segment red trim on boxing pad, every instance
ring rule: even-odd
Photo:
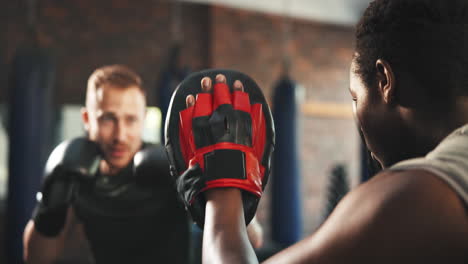
[[[241,189],[249,192],[257,196],[257,197],[261,197],[262,193],[262,191],[261,186],[256,185],[248,180],[232,179],[219,179],[215,180],[206,182],[206,187],[205,187],[199,192],[203,192],[210,189],[219,188],[224,188],[229,187]]]
[[[262,107],[262,104],[255,104],[253,105],[252,106],[251,113],[253,133],[252,136],[252,144],[257,157],[262,158],[265,146],[266,138],[266,125]]]
[[[248,179],[257,185],[261,190],[262,182],[261,167],[260,162],[253,152],[245,152],[245,161],[246,167],[245,167],[247,178]]]
[[[228,149],[239,150],[243,152],[253,152],[253,149],[250,147],[245,145],[228,142],[221,142],[216,144],[197,149],[195,155],[203,155],[218,149]]]
[[[261,165],[260,166],[261,175],[262,181],[262,186],[263,184],[263,180],[265,176],[265,167]]]
[[[193,106],[179,112],[179,131],[180,129],[179,135],[179,139],[181,143],[182,153],[184,157],[185,163],[186,164],[193,158],[195,149],[195,145],[192,130],[192,117],[194,108]]]
[[[239,188],[254,194],[260,197],[262,193],[262,184],[264,168],[260,163],[252,148],[243,145],[225,142],[209,146],[197,150],[195,156],[190,161],[190,166],[194,166],[197,163],[203,171],[205,168],[204,159],[204,155],[213,151],[221,149],[240,150],[244,152],[245,156],[245,169],[246,179],[242,179],[224,178],[206,182],[206,187],[201,190],[202,191],[209,189],[227,187]]]
[[[263,157],[265,148],[266,140],[266,124],[262,109],[260,109],[261,113],[261,118],[258,130],[259,135],[258,136],[258,142],[256,142],[255,146],[256,152],[257,150],[258,157]]]
[[[196,150],[193,157],[190,159],[189,164],[190,167],[193,166],[198,163],[201,169],[204,170],[205,166],[204,165],[204,155],[218,149],[224,149],[239,150],[245,153],[253,152],[255,150],[252,148],[244,145],[227,142],[222,142],[216,144],[197,149]]]
[[[213,100],[213,109],[217,109],[220,105],[227,104],[231,104],[231,94],[229,90],[229,87],[224,83],[217,83],[214,85]]]
[[[248,93],[243,92],[239,91],[234,91],[232,94],[233,101],[233,105],[234,109],[250,113],[251,107]]]
[[[182,155],[184,160],[185,165],[186,164],[190,161],[187,144],[186,145],[185,136],[183,131],[180,127],[179,130],[179,140],[181,148]]]
[[[207,116],[211,115],[213,110],[212,105],[212,94],[210,93],[199,93],[201,94],[197,94],[196,99],[194,112],[193,117]]]

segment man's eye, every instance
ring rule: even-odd
[[[137,118],[135,117],[127,117],[126,119],[127,123],[133,123],[137,122]]]
[[[101,122],[105,122],[105,123],[114,121],[115,118],[113,116],[109,115],[104,115],[100,117],[99,120]]]

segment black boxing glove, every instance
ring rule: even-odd
[[[85,138],[76,138],[62,143],[53,150],[46,164],[41,192],[38,195],[38,204],[33,213],[33,220],[35,225],[35,229],[43,235],[49,237],[56,237],[64,227],[68,208],[72,201],[74,188],[77,182],[94,178],[99,168],[101,157],[100,149],[97,144]]]
[[[173,179],[170,174],[169,166],[169,162],[163,146],[154,144],[147,144],[143,149],[136,153],[133,159],[133,174],[136,178],[136,181],[141,184],[150,186],[154,186],[154,184],[164,184],[163,186],[166,190],[168,186],[174,187]]]
[[[193,219],[199,226],[203,226],[206,201],[202,193],[208,189],[229,187],[241,189],[246,225],[253,218],[260,198],[267,183],[271,156],[274,145],[274,129],[270,110],[261,91],[250,78],[242,74],[234,72],[228,72],[225,76],[237,78],[235,74],[239,76],[245,87],[245,92],[239,91],[231,91],[225,83],[218,83],[213,86],[213,93],[192,92],[183,81],[173,96],[171,107],[171,115],[166,122],[166,147],[173,168],[172,172],[177,179],[177,189],[190,212]],[[178,126],[175,130],[172,124],[175,101],[186,97],[187,93],[197,95],[195,106],[179,110],[178,115]],[[180,173],[180,168],[175,170],[178,166],[178,154],[174,148],[175,142],[179,143],[181,155],[185,164],[185,170]],[[194,83],[199,84],[204,72],[188,78],[196,79]],[[213,70],[209,75],[216,75]]]

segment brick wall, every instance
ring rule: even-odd
[[[147,87],[153,88],[166,59],[171,43],[171,5],[169,1],[142,0],[137,2],[129,0],[115,0],[93,1],[89,0],[71,1],[60,1],[46,0],[38,1],[40,13],[37,26],[41,45],[51,50],[56,59],[57,64],[56,91],[57,103],[76,103],[81,104],[84,100],[84,91],[87,79],[94,69],[105,64],[123,63],[128,65],[142,75]],[[208,49],[206,49],[208,38],[204,33],[208,27],[209,17],[209,6],[185,4],[181,8],[182,36],[191,45],[184,45],[183,53],[183,63],[197,70],[208,66]],[[21,5],[22,1],[8,1],[6,4],[11,12],[8,16],[7,32],[6,37],[8,41],[6,48],[2,50],[2,62],[8,64],[12,59],[17,48],[26,42],[25,7]],[[7,93],[5,82],[0,91],[0,100],[5,100]],[[4,71],[0,80],[6,80]],[[154,104],[155,100],[150,97],[150,103]],[[0,33],[3,38],[5,33]]]

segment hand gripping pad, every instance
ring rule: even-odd
[[[202,228],[204,223],[205,197],[199,193],[212,188],[233,187],[242,190],[245,218],[247,225],[255,214],[258,203],[268,180],[270,169],[270,162],[274,146],[274,127],[271,111],[260,88],[249,76],[237,71],[212,69],[192,74],[179,84],[171,99],[165,124],[165,144],[170,163],[171,174],[176,178],[178,191],[190,212],[194,221]],[[228,84],[214,84],[213,93],[201,93],[201,79],[206,76],[214,80],[217,74],[225,74]],[[235,80],[240,80],[244,86],[244,92],[233,92],[232,85]],[[191,94],[197,97],[195,107],[186,108],[186,97]]]

